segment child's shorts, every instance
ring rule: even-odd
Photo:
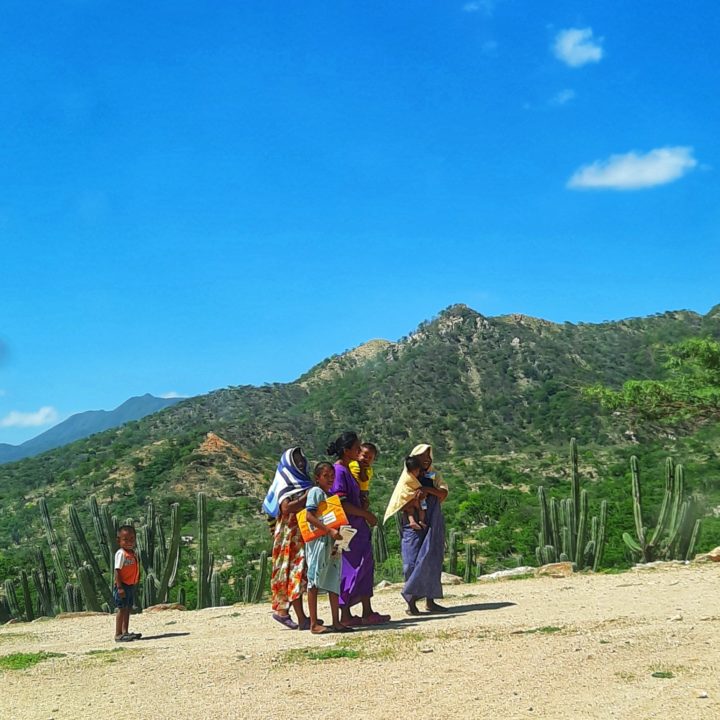
[[[135,586],[133,585],[122,585],[125,592],[123,598],[119,595],[117,587],[113,587],[113,596],[116,607],[120,609],[125,608],[132,608],[134,604]]]

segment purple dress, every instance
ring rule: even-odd
[[[360,602],[361,598],[373,596],[374,576],[374,562],[372,553],[371,532],[367,522],[361,517],[348,514],[348,522],[357,531],[351,542],[348,550],[342,553],[341,581],[340,585],[339,604],[343,607],[350,607]],[[337,462],[335,467],[335,480],[330,494],[336,494],[358,507],[362,506],[359,485],[347,467]]]

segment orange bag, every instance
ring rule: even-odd
[[[339,496],[333,495],[320,503],[315,513],[323,523],[328,527],[336,529],[349,524]],[[323,531],[308,523],[307,516],[307,510],[303,509],[296,514],[299,527],[304,541],[308,542],[324,535]]]

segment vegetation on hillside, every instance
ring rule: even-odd
[[[196,493],[206,492],[209,542],[216,558],[222,558],[221,581],[242,580],[271,541],[258,506],[283,448],[300,443],[313,460],[324,459],[323,448],[341,430],[352,428],[381,447],[373,489],[373,509],[382,512],[408,450],[418,442],[432,443],[437,464],[452,488],[445,506],[446,524],[474,543],[477,560],[486,570],[534,560],[540,526],[537,492],[541,484],[550,496],[568,496],[570,483],[566,441],[575,436],[590,508],[608,502],[604,567],[628,565],[633,555],[621,536],[634,528],[630,457],[637,454],[644,469],[643,507],[649,518],[657,515],[665,493],[664,464],[668,454],[684,464],[687,491],[697,497],[704,520],[698,550],[720,544],[720,528],[712,510],[720,505],[720,425],[711,421],[699,426],[686,414],[678,427],[628,416],[594,401],[622,393],[627,381],[653,384],[693,380],[697,397],[711,381],[720,333],[720,311],[703,316],[684,311],[600,324],[556,324],[523,316],[486,318],[464,306],[453,306],[396,343],[378,341],[322,362],[293,383],[232,387],[180,402],[167,410],[30,459],[0,467],[0,580],[32,566],[43,535],[38,504],[43,496],[59,528],[66,526],[69,506],[76,506],[82,523],[92,523],[86,500],[92,495],[111,506],[114,515],[142,520],[149,499],[163,516],[175,502],[183,536],[196,536]],[[379,569],[379,576],[398,577],[397,534],[387,531],[388,558]],[[189,559],[181,560],[177,582],[190,588]],[[604,388],[588,398],[581,389],[591,386]],[[677,365],[668,366],[668,357],[676,357]]]

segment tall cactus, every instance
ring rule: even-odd
[[[538,501],[540,513],[540,527],[536,557],[539,564],[545,564],[559,560],[573,562],[578,570],[586,568],[599,569],[604,546],[607,517],[607,501],[602,501],[600,516],[589,517],[589,502],[587,490],[580,488],[577,445],[574,437],[570,443],[570,471],[571,493],[569,497],[559,501],[554,497],[548,500],[544,487],[538,487]]]
[[[465,558],[464,581],[466,583],[470,583],[474,581],[475,577],[474,570],[475,572],[475,554],[474,550],[475,548],[474,543],[468,541],[465,545]]]
[[[259,565],[259,569],[254,590],[252,596],[252,602],[257,603],[261,602],[263,592],[265,588],[265,584],[267,575],[267,551],[262,551],[260,556]]]
[[[61,558],[57,536],[52,523],[45,498],[41,497],[38,503],[40,511],[42,523],[45,531],[53,562],[57,575],[58,581],[63,585],[68,582],[68,576],[66,568]]]
[[[216,607],[220,606],[220,589],[221,585],[219,573],[213,571],[211,576],[210,585],[210,589],[211,607]]]
[[[84,605],[87,610],[97,612],[101,612],[102,608],[101,604],[98,600],[97,591],[93,582],[93,570],[89,567],[85,565],[81,565],[76,572],[78,579]]]
[[[643,521],[643,514],[640,471],[637,456],[632,456],[630,462],[633,505],[633,513],[635,524],[635,538],[626,532],[622,534],[624,542],[638,560],[643,563],[651,562],[657,560],[690,559],[701,528],[700,520],[695,518],[696,512],[694,499],[684,499],[684,467],[680,464],[675,465],[669,457],[665,466],[665,489],[656,524],[649,541]]]
[[[32,604],[32,599],[29,586],[27,574],[25,570],[21,570],[19,574],[21,590],[22,590],[25,613],[25,617],[27,621],[32,621],[35,617]]]
[[[104,574],[96,557],[87,540],[77,509],[72,504],[69,509],[69,516],[71,529],[73,537],[79,549],[84,556],[85,561],[94,574],[93,581],[94,585],[108,605],[113,606],[112,586],[109,568]]]
[[[372,528],[372,546],[374,559],[376,563],[381,563],[387,560],[388,555],[386,542],[383,525],[379,523]]]
[[[451,529],[449,534],[448,545],[448,573],[455,575],[457,574],[457,560],[458,542],[459,534],[456,529]]]
[[[169,595],[169,589],[174,585],[178,568],[180,551],[181,529],[181,523],[178,503],[174,503],[171,507],[171,519],[170,544],[163,558],[164,563],[161,569],[157,567],[155,569],[161,572],[158,596],[160,602],[167,602]],[[165,548],[164,535],[155,549]]]
[[[197,498],[198,542],[197,567],[197,608],[201,609],[209,606],[211,601],[210,594],[210,580],[212,572],[212,562],[208,544],[207,505],[207,499],[205,493],[199,492]]]
[[[6,579],[4,583],[5,594],[8,604],[11,617],[16,618],[20,618],[22,615],[19,605],[15,585],[11,579]]]

